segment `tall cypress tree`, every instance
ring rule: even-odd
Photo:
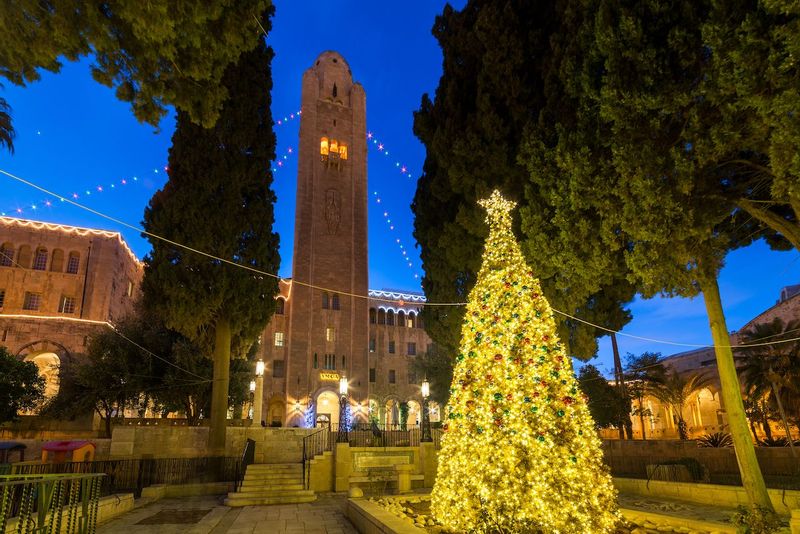
[[[223,82],[229,94],[216,125],[207,129],[192,122],[186,112],[179,112],[169,156],[169,181],[151,200],[144,217],[144,227],[148,232],[241,265],[271,273],[278,272],[278,235],[273,232],[275,194],[271,188],[270,163],[276,154],[270,103],[272,51],[261,38],[258,45],[226,70]],[[273,313],[278,286],[276,279],[228,264],[148,236],[154,251],[147,257],[143,287],[145,304],[163,317],[166,324],[193,340],[213,348],[214,368],[209,447],[212,453],[224,452],[230,365],[231,354],[243,355]],[[271,12],[262,16],[262,25],[269,29]]]
[[[619,329],[631,319],[623,305],[631,300],[635,292],[624,276],[621,247],[609,247],[594,240],[597,213],[576,203],[573,217],[564,217],[550,208],[519,157],[526,130],[536,129],[539,112],[546,106],[546,79],[553,33],[559,31],[556,3],[544,1],[513,0],[506,2],[471,0],[460,12],[447,5],[432,29],[443,51],[443,73],[433,99],[425,95],[415,117],[414,132],[426,146],[426,158],[412,207],[415,214],[414,236],[420,244],[424,270],[423,287],[430,301],[464,301],[476,281],[482,245],[487,233],[477,200],[497,187],[521,201],[519,225],[520,244],[527,261],[541,279],[542,290],[554,307],[608,328]],[[464,310],[427,306],[424,311],[427,331],[446,354],[453,355],[459,344],[458,334]],[[569,354],[588,359],[597,352],[596,338],[605,333],[557,315],[558,333]],[[566,248],[556,237],[569,236],[572,244]]]

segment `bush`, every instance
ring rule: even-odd
[[[769,534],[777,531],[784,525],[778,515],[774,512],[758,505],[754,505],[748,508],[740,505],[732,518],[732,522],[737,526],[737,532],[744,534]]]
[[[789,443],[786,437],[778,437],[776,438],[766,438],[761,441],[759,445],[766,447],[788,447]]]
[[[733,446],[732,438],[729,433],[721,432],[717,432],[712,434],[707,434],[698,439],[697,442],[699,447],[708,448],[721,448]]]

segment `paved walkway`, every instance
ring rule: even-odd
[[[97,534],[134,534],[143,533],[174,534],[180,533],[195,534],[249,534],[253,533],[288,534],[358,534],[355,529],[345,516],[344,510],[346,499],[345,495],[321,494],[315,502],[300,504],[230,508],[222,504],[222,497],[215,496],[205,497],[163,499],[134,510],[98,527]]]

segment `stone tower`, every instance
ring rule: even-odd
[[[346,376],[349,380],[352,402],[362,404],[366,401],[368,390],[368,304],[365,298],[355,298],[350,295],[368,295],[367,231],[366,102],[364,88],[353,80],[349,66],[339,53],[328,51],[321,54],[303,76],[300,128],[292,285],[289,310],[285,397],[290,402],[294,399],[317,399],[322,392],[338,390],[337,376]],[[311,289],[305,283],[326,289]],[[338,422],[338,414],[331,413],[332,419]],[[337,407],[331,406],[328,412],[335,412]]]

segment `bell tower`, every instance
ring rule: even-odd
[[[349,66],[341,55],[332,51],[325,51],[303,75],[299,146],[292,285],[290,299],[285,394],[289,411],[287,425],[300,424],[302,415],[291,411],[292,404],[316,403],[321,393],[338,391],[338,377],[345,376],[349,379],[351,403],[366,404],[368,388],[368,300],[351,295],[366,296],[368,291],[367,237],[366,102],[364,88],[353,80]],[[316,406],[317,416],[328,414],[334,422],[338,421],[338,406],[331,406]],[[307,284],[323,289],[312,289]]]

